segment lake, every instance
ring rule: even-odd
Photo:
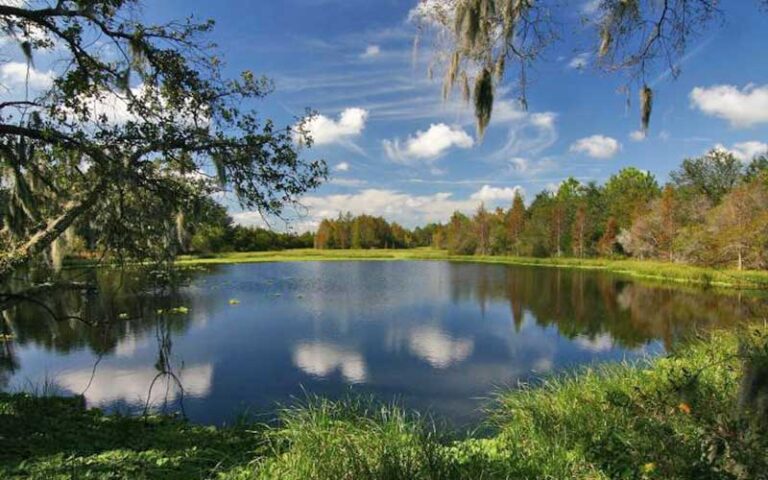
[[[26,303],[4,312],[5,328],[13,333],[12,340],[0,343],[0,388],[85,394],[88,405],[136,414],[146,409],[184,412],[192,421],[210,424],[228,423],[244,412],[269,418],[276,406],[290,404],[311,394],[339,398],[351,393],[369,395],[438,416],[460,427],[477,422],[484,402],[497,389],[588,364],[618,361],[662,353],[690,334],[717,326],[732,326],[753,315],[763,304],[761,299],[741,294],[639,282],[603,272],[446,262],[357,262],[270,263],[215,266],[185,272],[183,285],[171,290],[158,289],[142,275],[102,269],[78,272],[99,285],[98,291],[66,291],[40,298],[60,316],[81,317],[56,321],[42,308]]]

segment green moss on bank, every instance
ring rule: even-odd
[[[0,478],[135,478],[394,479],[568,478],[587,479],[759,479],[768,477],[768,432],[765,421],[768,396],[765,384],[752,403],[738,405],[745,359],[753,372],[768,369],[768,327],[761,327],[739,334],[718,332],[669,356],[637,365],[615,365],[589,369],[530,388],[503,392],[489,408],[488,423],[493,434],[487,438],[452,439],[429,423],[392,406],[382,406],[359,400],[334,402],[318,399],[282,412],[279,425],[273,428],[241,426],[220,429],[198,426],[167,418],[138,419],[104,415],[84,408],[81,399],[35,398],[25,395],[0,395]]]
[[[219,254],[201,257],[186,256],[179,259],[178,264],[185,265],[226,264],[272,262],[307,261],[334,261],[365,260],[388,261],[421,260],[439,260],[559,268],[599,270],[640,278],[730,288],[768,289],[768,272],[760,271],[743,271],[698,267],[666,262],[640,260],[512,257],[504,256],[465,256],[449,255],[446,251],[424,248],[419,249],[397,250],[378,249],[374,250],[291,250],[272,252],[243,252]]]

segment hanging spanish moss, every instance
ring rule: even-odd
[[[214,167],[216,171],[216,176],[219,183],[222,187],[226,184],[228,180],[228,176],[226,170],[224,166],[224,162],[217,156],[212,157]]]
[[[612,45],[613,38],[610,29],[606,26],[601,30],[600,35],[600,44],[598,54],[601,58],[606,56],[609,52]]]
[[[475,52],[484,48],[487,44],[490,37],[489,24],[487,20],[495,15],[496,7],[494,0],[465,0],[459,2],[456,7],[455,26],[455,33],[461,42],[460,46],[467,52]]]
[[[462,95],[463,101],[467,104],[469,104],[471,100],[471,89],[469,83],[469,79],[465,71],[461,73],[462,80]]]
[[[30,41],[27,40],[22,42],[21,43],[20,45],[25,58],[29,66],[32,66],[33,58],[32,49],[32,45]]]
[[[494,73],[497,82],[501,82],[503,80],[506,67],[506,55],[500,55],[495,65]]]
[[[448,69],[447,69],[443,87],[443,97],[446,101],[450,95],[451,90],[453,89],[460,74],[461,60],[460,52],[456,51],[452,55]]]
[[[186,218],[184,211],[180,211],[176,214],[175,221],[175,227],[177,238],[178,243],[182,251],[188,251],[189,236],[187,231]]]
[[[478,137],[482,139],[489,123],[491,118],[493,108],[494,98],[493,77],[490,71],[485,67],[478,76],[476,80],[474,91],[474,105],[476,116]]]
[[[649,126],[653,105],[653,92],[649,86],[644,85],[640,92],[641,112],[641,121],[642,129],[643,133],[647,133]]]
[[[412,49],[412,65],[415,66],[418,62],[418,57],[420,48],[421,36],[421,28],[419,30],[414,38]]]
[[[507,39],[511,39],[514,35],[517,22],[522,13],[523,9],[527,7],[528,2],[525,0],[505,0],[502,11],[504,28],[504,37]]]
[[[56,273],[60,272],[62,268],[64,258],[66,254],[66,239],[62,236],[57,237],[52,243],[50,249],[50,256],[51,266]]]

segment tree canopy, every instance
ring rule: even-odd
[[[49,257],[63,246],[66,231],[84,225],[99,230],[103,251],[124,252],[141,257],[172,252],[173,239],[183,235],[185,214],[204,197],[217,191],[232,192],[242,206],[275,216],[305,192],[319,185],[328,172],[324,162],[303,160],[296,148],[296,136],[307,137],[303,128],[278,127],[270,120],[261,120],[251,106],[272,91],[271,81],[247,71],[236,79],[226,79],[222,72],[223,61],[204,37],[215,25],[210,21],[199,22],[193,18],[156,25],[142,22],[139,0],[58,0],[54,2],[34,1],[0,5],[0,34],[23,52],[28,70],[41,58],[54,57],[59,68],[50,86],[37,93],[27,89],[8,89],[11,98],[0,103],[0,162],[3,253],[0,257],[0,279],[36,257]],[[309,137],[301,143],[311,145]]]

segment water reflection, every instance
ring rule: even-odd
[[[412,353],[421,358],[435,368],[444,369],[454,364],[459,363],[467,359],[471,354],[474,348],[474,340],[465,338],[463,339],[454,339],[448,334],[436,326],[422,326],[413,329],[409,335],[409,346]]]
[[[5,309],[0,330],[12,336],[0,343],[0,386],[19,390],[52,379],[67,392],[84,393],[90,405],[140,412],[149,407],[183,411],[196,421],[219,424],[245,408],[265,410],[308,392],[331,396],[342,395],[350,388],[388,400],[397,397],[413,408],[430,409],[461,423],[475,419],[478,400],[496,387],[587,362],[619,360],[663,351],[691,332],[715,326],[728,326],[765,313],[765,300],[757,296],[646,284],[596,272],[431,262],[405,263],[355,262],[234,265],[187,272],[176,289],[157,289],[149,278],[133,272],[91,271],[89,281],[98,289],[62,291],[39,297],[62,321],[56,321],[36,304],[16,303]]]

